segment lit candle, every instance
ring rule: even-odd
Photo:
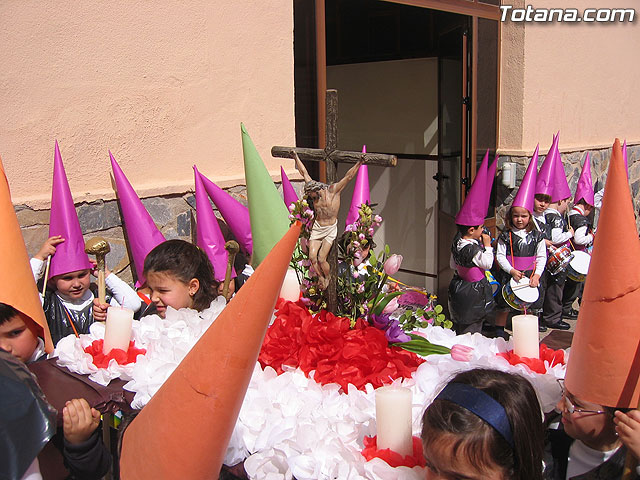
[[[534,315],[520,315],[512,317],[512,322],[514,353],[520,357],[539,358],[539,340],[538,317]]]
[[[376,414],[377,436],[377,449],[389,449],[403,456],[412,455],[413,451],[412,428],[412,393],[410,389],[402,387],[390,386],[381,387],[376,390]]]
[[[295,270],[291,268],[287,270],[281,289],[280,293],[280,297],[288,301],[294,302],[298,301],[300,294],[300,287],[297,275]]]
[[[112,349],[119,349],[127,351],[130,343],[132,330],[133,311],[124,307],[110,306],[107,311],[105,334],[103,348],[103,352],[106,356]]]

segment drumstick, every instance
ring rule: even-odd
[[[48,277],[50,267],[51,257],[52,256],[48,256],[47,258],[47,262],[44,277],[42,292],[42,296],[44,297],[45,295]]]

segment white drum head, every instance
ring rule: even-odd
[[[583,251],[574,251],[572,260],[570,261],[570,265],[573,270],[580,274],[586,275],[588,272],[591,256],[587,253]]]
[[[517,283],[512,277],[510,281],[510,286],[515,296],[519,298],[522,301],[531,304],[538,300],[539,296],[539,292],[537,288],[529,286],[530,278],[524,277]]]

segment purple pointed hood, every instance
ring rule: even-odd
[[[486,209],[488,210],[490,203],[491,199],[491,195],[495,179],[497,167],[498,159],[498,155],[496,152],[493,162],[489,165],[487,173],[487,177],[486,194],[487,195],[486,202]],[[488,149],[487,152],[488,155]]]
[[[207,193],[203,184],[202,177],[194,164],[196,210],[197,220],[197,244],[207,255],[213,266],[215,279],[220,282],[224,281],[229,256],[228,252],[225,248],[225,240],[218,223],[218,221],[212,209]],[[232,268],[232,279],[237,275]]]
[[[578,181],[574,198],[574,203],[577,203],[581,198],[588,204],[594,206],[595,203],[594,198],[594,193],[592,180],[590,166],[590,160],[589,153],[587,152],[580,176]]]
[[[551,201],[554,203],[571,197],[571,191],[568,184],[561,156],[557,147],[556,146],[554,164],[555,162],[554,171],[554,176],[553,187],[551,197]]]
[[[552,194],[555,171],[554,167],[555,165],[555,150],[557,146],[559,135],[554,137],[554,139],[550,148],[537,175],[535,194],[543,194],[550,195]],[[538,151],[539,145],[536,148],[536,152]]]
[[[486,216],[487,210],[487,196],[486,192],[487,186],[488,154],[488,150],[476,173],[476,176],[460,210],[455,218],[455,223],[459,225],[472,226],[482,225]]]
[[[368,171],[368,166],[364,164],[359,167],[357,174],[350,208],[346,219],[345,226],[354,224],[359,217],[359,212],[360,206],[364,203],[370,203],[370,193]],[[362,149],[362,153],[366,153],[366,145],[364,145]]]
[[[49,278],[54,276],[76,271],[93,268],[85,251],[85,244],[62,160],[57,140],[55,146],[52,192],[49,231],[49,236],[60,235],[66,240],[56,246],[56,252],[51,258]]]
[[[253,251],[253,247],[249,214],[249,209],[240,203],[210,180],[205,175],[200,174],[203,185],[206,191],[224,219],[242,249],[251,256]]]
[[[144,206],[117,162],[111,152],[109,152],[113,174],[123,219],[123,226],[127,233],[127,237],[137,280],[135,286],[139,289],[146,281],[143,274],[144,261],[148,253],[159,244],[165,241],[165,238],[157,227],[152,218]]]
[[[289,179],[281,165],[281,175],[283,192],[283,196],[284,202],[288,209],[292,203],[299,201],[299,199]]]
[[[538,156],[536,151],[529,164],[518,191],[512,203],[512,207],[522,207],[527,209],[531,214],[534,210],[534,203],[536,179]]]

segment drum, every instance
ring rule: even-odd
[[[555,275],[565,270],[573,257],[573,253],[568,246],[564,245],[559,247],[549,246],[549,254],[546,267],[550,274]]]
[[[588,272],[590,261],[591,256],[586,252],[577,250],[573,252],[573,257],[569,264],[567,271],[567,277],[576,282],[581,283],[586,280],[586,276]]]
[[[497,294],[499,290],[500,285],[491,272],[492,271],[486,270],[485,275],[492,289],[493,296],[495,297]]]
[[[502,293],[504,300],[508,305],[517,310],[523,311],[529,306],[539,299],[539,294],[538,288],[532,287],[529,286],[530,278],[524,277],[517,283],[512,277],[509,282],[503,286]]]

